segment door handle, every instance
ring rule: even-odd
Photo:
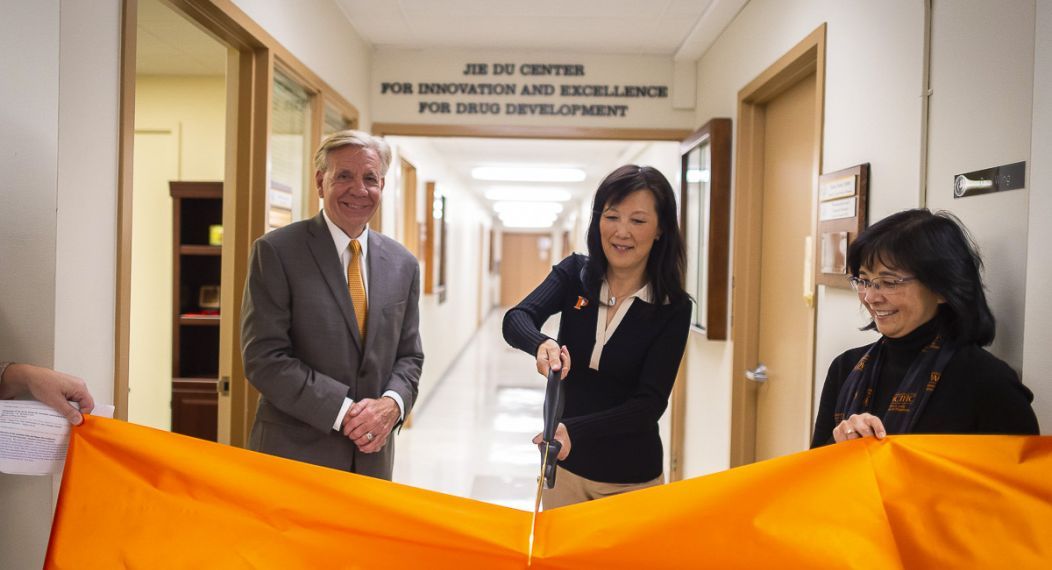
[[[763,383],[767,381],[768,378],[767,373],[767,367],[761,363],[754,369],[745,371],[745,376],[748,380],[759,383]]]

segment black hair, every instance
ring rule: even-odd
[[[933,213],[926,209],[913,209],[896,213],[881,220],[863,231],[848,249],[847,262],[851,275],[857,277],[862,266],[873,267],[877,262],[889,268],[910,272],[921,283],[945,300],[939,311],[945,335],[961,345],[975,344],[981,346],[989,345],[995,337],[995,320],[986,299],[981,273],[983,263],[976,246],[961,222],[951,213],[944,211]],[[875,328],[873,321],[865,329]]]
[[[659,239],[654,242],[647,261],[646,272],[647,281],[651,286],[655,303],[660,304],[666,299],[673,304],[678,304],[689,297],[684,289],[685,248],[678,224],[677,208],[675,195],[670,184],[664,175],[653,167],[632,165],[626,165],[616,169],[606,177],[598,187],[593,202],[591,219],[587,233],[589,259],[585,272],[585,285],[593,295],[597,295],[602,281],[606,276],[608,261],[603,250],[599,227],[603,211],[607,208],[621,203],[629,194],[641,190],[647,190],[654,196],[658,219]]]

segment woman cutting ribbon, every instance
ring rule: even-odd
[[[678,226],[675,196],[666,178],[653,167],[621,166],[602,181],[595,195],[587,238],[589,256],[573,254],[555,266],[544,282],[504,316],[504,338],[513,346],[535,357],[538,372],[546,376],[550,368],[562,371],[565,387],[565,409],[554,436],[561,445],[555,488],[544,490],[543,505],[548,509],[660,484],[664,482],[662,445],[657,422],[665,410],[685,346],[692,304],[683,287],[684,249]],[[539,332],[542,324],[554,313],[561,313],[559,343]],[[571,366],[571,354],[580,364]]]

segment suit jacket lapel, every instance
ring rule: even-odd
[[[369,252],[367,257],[369,286],[368,291],[368,325],[366,335],[367,344],[374,338],[381,323],[382,308],[387,305],[387,299],[390,283],[388,273],[392,267],[389,261],[385,245],[382,240],[375,231],[369,231]]]
[[[361,351],[362,345],[355,316],[347,286],[346,278],[343,276],[338,252],[336,252],[332,237],[321,212],[308,223],[308,234],[307,245],[318,267],[323,280],[336,302],[359,351]]]

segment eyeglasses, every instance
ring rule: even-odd
[[[892,279],[883,278],[879,278],[871,280],[854,276],[850,276],[849,281],[853,289],[859,293],[864,293],[871,287],[876,291],[886,295],[890,294],[894,294],[903,290],[903,286],[917,279],[916,277],[904,277]]]

